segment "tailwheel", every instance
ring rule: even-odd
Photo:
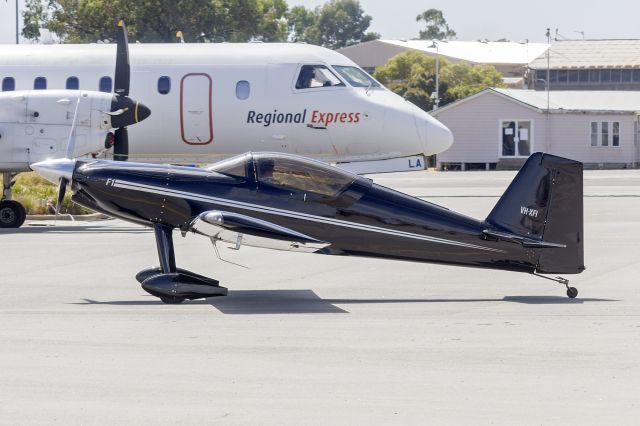
[[[160,296],[161,301],[166,304],[178,304],[182,303],[185,299],[184,297],[172,296]]]
[[[573,299],[574,298],[578,295],[578,291],[577,288],[573,287],[568,287],[567,290],[567,295],[568,297]]]

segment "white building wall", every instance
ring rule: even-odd
[[[634,136],[634,123],[635,116],[631,114],[617,114],[613,115],[593,114],[552,114],[550,131],[551,143],[551,153],[580,161],[584,163],[593,165],[604,164],[630,164],[634,162],[635,155]],[[600,122],[604,121],[611,123],[616,121],[620,123],[620,146],[591,146],[591,121]],[[611,133],[611,124],[609,124],[609,133]]]
[[[485,163],[495,163],[499,161],[501,149],[501,120],[532,120],[532,152],[545,150],[544,141],[545,121],[543,116],[536,111],[509,100],[494,93],[488,92],[438,113],[435,117],[444,124],[452,131],[454,142],[451,148],[437,156],[438,163],[446,162]]]
[[[448,127],[453,132],[454,142],[451,148],[437,156],[437,163],[494,163],[514,157],[501,157],[501,121],[506,120],[530,120],[532,124],[532,152],[542,151],[584,162],[589,165],[628,165],[633,164],[637,155],[634,139],[634,114],[562,113],[551,113],[548,118],[546,113],[531,109],[517,102],[488,91],[479,96],[437,113],[436,118]],[[620,123],[620,146],[591,147],[591,121],[605,121],[610,123],[616,121]],[[549,123],[549,132],[547,136],[547,123]]]

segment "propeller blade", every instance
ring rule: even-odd
[[[130,84],[130,68],[128,44],[128,38],[125,24],[123,20],[118,21],[117,42],[117,53],[114,85],[115,93],[124,96],[128,96]]]
[[[129,148],[128,137],[128,132],[126,127],[115,129],[114,135],[115,139],[114,146],[114,160],[119,161],[127,161],[128,159]]]
[[[65,195],[67,186],[69,182],[68,178],[62,177],[61,176],[60,183],[58,190],[58,195],[56,205],[56,212],[55,210],[56,219],[59,214],[61,206],[62,203]]]
[[[78,96],[75,109],[74,116],[72,121],[72,125],[68,140],[65,158],[72,159],[76,141],[76,134],[77,120],[79,108],[80,100],[80,96]]]

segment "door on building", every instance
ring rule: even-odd
[[[533,143],[531,130],[532,126],[530,120],[505,120],[501,122],[501,156],[506,157],[528,157],[531,153]]]
[[[213,139],[212,110],[212,79],[208,74],[200,73],[192,73],[184,76],[181,81],[180,106],[180,118],[182,139],[185,143],[193,145],[203,145],[211,143]]]

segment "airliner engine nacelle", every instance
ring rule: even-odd
[[[63,90],[47,90],[45,91],[21,91],[0,93],[0,169],[5,170],[24,171],[28,168],[27,164],[51,158],[64,157],[77,104],[79,102],[76,128],[76,142],[73,157],[105,151],[108,133],[113,129],[124,127],[143,120],[150,115],[149,108],[127,97],[100,92]]]

